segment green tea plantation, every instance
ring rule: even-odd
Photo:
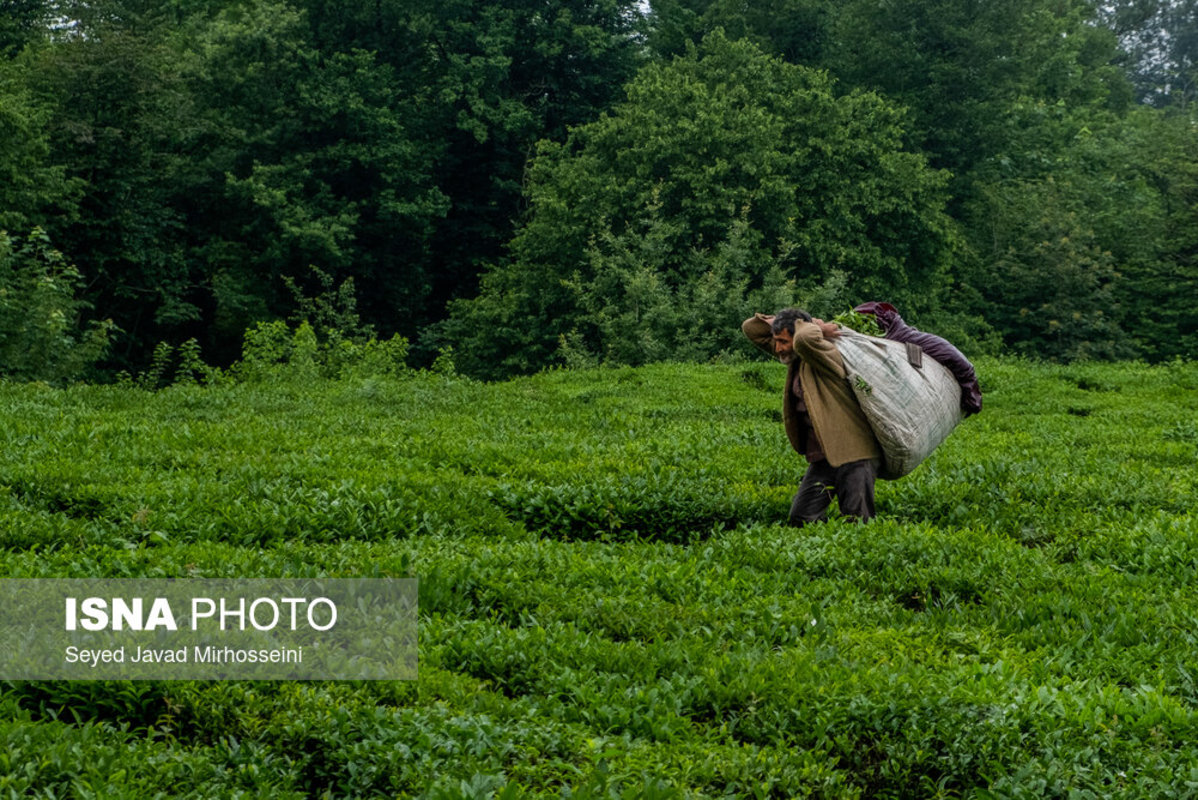
[[[163,389],[0,384],[0,560],[6,578],[130,577],[173,578],[413,577],[420,581],[418,681],[0,681],[0,797],[523,798],[1079,798],[1198,797],[1198,363],[1051,366],[1007,359],[978,362],[986,404],[909,477],[878,485],[878,520],[791,529],[782,524],[804,463],[788,446],[781,425],[782,366],[765,362],[554,372],[492,385],[441,375],[314,381],[280,374],[269,380]]]

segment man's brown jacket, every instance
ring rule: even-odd
[[[784,396],[783,421],[788,438],[797,452],[804,453],[803,432],[795,409],[794,378],[797,372],[809,416],[828,463],[834,467],[862,459],[882,458],[880,447],[848,384],[843,360],[834,343],[825,338],[818,324],[801,321],[795,323],[794,350],[796,357],[789,365]],[[742,331],[757,347],[774,354],[772,331],[763,314],[757,314],[742,323]]]

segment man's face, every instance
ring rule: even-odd
[[[794,359],[795,355],[793,347],[793,332],[789,330],[784,330],[773,335],[773,343],[775,354],[782,363],[788,364]]]

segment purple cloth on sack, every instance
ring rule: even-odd
[[[885,338],[899,342],[916,344],[930,357],[950,370],[961,387],[961,406],[967,415],[980,412],[982,405],[982,394],[973,365],[956,347],[943,338],[914,328],[904,322],[893,305],[888,303],[872,301],[858,306],[853,310],[859,313],[874,315],[884,332]]]

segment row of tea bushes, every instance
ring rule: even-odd
[[[988,404],[908,479],[879,485],[880,519],[861,527],[839,521],[798,531],[779,526],[803,464],[787,447],[778,415],[783,369],[771,363],[547,373],[501,385],[437,376],[170,388],[153,394],[128,387],[0,386],[2,574],[9,577],[419,577],[421,675],[416,682],[7,682],[0,688],[0,791],[14,796],[195,797],[1171,797],[1198,793],[1195,652],[1198,522],[1194,517],[1198,369],[1189,364],[1052,366],[994,360],[978,364]]]

